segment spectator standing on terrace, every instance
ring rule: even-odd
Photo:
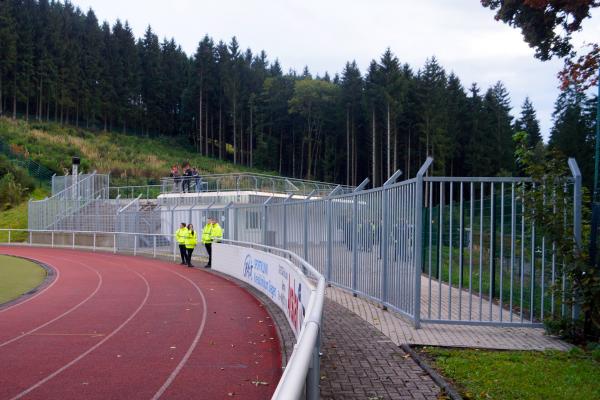
[[[205,245],[209,258],[206,268],[211,268],[212,256],[212,244],[214,240],[219,241],[223,235],[223,231],[215,218],[208,218],[208,221],[203,230],[202,235],[202,243]]]
[[[191,263],[192,254],[197,243],[197,231],[194,231],[193,225],[191,224],[187,225],[188,234],[186,238],[185,243],[187,259],[187,266],[191,268],[194,266]]]
[[[189,234],[188,230],[186,226],[186,223],[182,222],[179,229],[175,233],[175,237],[177,242],[179,246],[181,258],[181,265],[186,265],[187,261],[186,240]]]
[[[195,166],[192,170],[192,176],[194,180],[195,188],[195,190],[197,193],[201,191],[202,182],[202,178],[200,176],[198,171],[196,167]]]
[[[191,192],[190,187],[191,187],[192,171],[191,167],[190,167],[189,163],[184,164],[183,173],[183,177],[182,190],[185,194],[186,192],[186,188],[188,193]]]
[[[179,189],[179,182],[180,178],[179,169],[177,165],[173,165],[171,168],[171,171],[169,176],[173,179],[173,191],[178,193]]]

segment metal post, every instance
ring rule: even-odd
[[[327,249],[326,272],[326,278],[327,282],[331,282],[332,266],[332,260],[333,232],[332,221],[333,223],[332,212],[333,207],[332,203],[332,199],[327,202]]]
[[[52,231],[51,234],[51,247],[54,248],[54,231]]]
[[[574,204],[573,225],[573,231],[575,244],[577,248],[581,249],[582,245],[582,229],[581,225],[582,215],[582,178],[580,170],[576,161],[573,157],[568,159],[568,164],[574,179],[574,187],[573,200]],[[576,292],[572,312],[572,317],[574,320],[579,317],[580,305],[577,300],[580,294]]]
[[[284,202],[283,207],[283,249],[287,249],[288,248],[287,243],[287,203]]]
[[[117,252],[116,235],[115,233],[113,236],[113,253],[116,254]]]
[[[304,229],[303,233],[304,233],[303,237],[304,251],[304,259],[308,261],[308,200],[305,200],[304,205]]]
[[[9,228],[8,233],[8,244],[11,244],[11,231]]]
[[[75,232],[73,232],[72,235],[72,248],[75,248]]]
[[[96,249],[96,232],[94,232],[93,237],[93,250],[95,253]]]
[[[420,328],[421,278],[421,277],[423,242],[422,234],[423,230],[423,177],[433,161],[433,157],[428,157],[417,173],[416,178],[416,194],[415,205],[416,209],[415,218],[415,240],[414,253],[415,267],[414,271],[415,275],[414,306],[414,325],[416,329]],[[442,204],[440,204],[440,209],[442,208]]]
[[[30,230],[29,235],[29,244],[31,247],[32,243],[32,233]]]
[[[356,221],[357,213],[357,197],[355,194],[353,197],[353,207],[352,230],[352,274],[351,278],[352,280],[351,284],[354,298],[357,296],[356,290],[357,286],[357,227],[358,225]]]
[[[311,364],[307,374],[306,381],[306,400],[316,400],[320,399],[320,390],[319,386],[320,378],[320,370],[319,366],[320,360],[319,355],[319,351],[316,346],[313,350],[311,360]]]
[[[354,190],[354,192],[358,192],[364,190],[370,181],[370,179],[369,178],[365,178]]]
[[[137,255],[137,234],[134,234],[134,253],[133,251],[134,256]]]
[[[382,246],[382,250],[381,255],[383,259],[382,262],[382,274],[381,278],[382,292],[382,309],[387,311],[388,295],[388,279],[389,259],[388,255],[389,239],[389,223],[388,219],[389,197],[389,190],[384,183],[382,194],[382,230],[383,234],[380,240],[380,246]]]
[[[171,240],[173,245],[172,247],[173,261],[177,260],[176,259],[176,242],[174,238],[175,228],[174,211],[176,206],[174,206],[170,208],[171,212]]]
[[[574,239],[577,246],[581,248],[582,242],[581,232],[582,208],[582,176],[580,170],[576,161],[574,158],[569,158],[568,163],[570,169],[574,179],[574,210],[573,221]]]

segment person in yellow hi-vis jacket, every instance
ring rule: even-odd
[[[207,223],[204,228],[202,234],[202,243],[205,245],[209,258],[206,268],[211,268],[212,256],[212,244],[214,240],[219,241],[223,236],[223,231],[221,227],[215,218],[209,218]]]
[[[193,225],[190,224],[187,226],[188,234],[185,241],[186,252],[187,258],[187,266],[191,268],[193,266],[191,263],[192,254],[197,243],[198,239],[197,231],[194,231]]]
[[[175,233],[175,238],[179,246],[181,258],[181,265],[185,265],[187,262],[187,255],[185,243],[185,240],[188,235],[188,230],[186,226],[186,223],[182,222],[179,229]]]

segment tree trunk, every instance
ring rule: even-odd
[[[372,172],[373,186],[374,188],[377,184],[377,178],[376,157],[376,129],[375,114],[375,110],[373,106],[372,113]]]
[[[208,131],[208,100],[206,103],[206,109],[204,121],[204,133],[205,139],[204,137],[205,147],[205,153],[204,151],[205,156],[209,156],[209,150]]]
[[[214,158],[215,143],[214,132],[214,114],[211,114],[210,122],[211,132],[211,152],[210,156]]]
[[[398,170],[397,155],[398,157],[397,146],[397,129],[395,126],[394,130],[393,147],[393,169],[394,171]]]
[[[3,87],[2,82],[3,84],[1,73],[0,75],[0,116],[4,115],[3,114],[4,107],[3,98]]]
[[[358,155],[356,143],[356,137],[354,120],[352,118],[352,125],[351,123],[352,129],[351,135],[352,139],[352,156],[353,160],[352,171],[352,185],[356,185],[357,179],[358,159]]]
[[[42,116],[43,110],[42,112],[43,106],[43,78],[40,78],[39,98],[38,113],[38,121],[40,121],[42,120]]]
[[[234,97],[233,106],[233,156],[234,164],[237,164],[237,145],[236,124],[236,102]]]
[[[350,174],[351,164],[350,141],[350,137],[349,108],[347,105],[346,122],[346,184],[350,186]]]
[[[388,101],[387,108],[387,147],[386,151],[387,165],[387,177],[385,178],[389,178],[392,174],[391,169],[391,162],[390,158],[391,154],[391,139],[390,118],[390,105]]]
[[[251,104],[250,111],[250,128],[249,149],[250,153],[249,156],[249,160],[250,165],[251,169],[253,166],[253,108]]]
[[[222,106],[220,103],[219,108],[219,159],[222,160],[223,158],[223,145],[222,126]]]
[[[408,133],[408,138],[407,157],[407,178],[410,178],[411,174],[411,140],[410,127]]]
[[[244,165],[244,116],[243,109],[241,113],[240,124],[240,156],[239,161],[241,165]]]
[[[280,175],[282,175],[282,171],[283,153],[283,134],[281,130],[280,132],[279,153],[279,166],[278,171]]]
[[[295,146],[295,133],[293,128],[292,131],[292,177],[296,177],[296,160],[295,153],[296,155]]]
[[[12,116],[13,120],[16,119],[17,100],[16,97],[17,86],[16,81],[16,74],[14,78],[13,97],[13,114]]]
[[[199,118],[198,123],[198,139],[196,142],[197,146],[197,150],[201,155],[202,153],[202,131],[203,123],[202,125],[203,107],[203,94],[202,79],[202,75],[200,79],[199,102],[199,110],[198,114]]]

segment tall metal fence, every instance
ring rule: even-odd
[[[554,287],[570,285],[560,271],[562,261],[554,245],[536,231],[535,223],[528,222],[525,198],[536,183],[527,178],[464,178],[424,176],[432,160],[427,160],[415,178],[398,183],[387,182],[384,187],[321,199],[258,205],[237,205],[233,207],[229,226],[233,239],[279,247],[299,254],[321,272],[330,283],[369,298],[412,319],[416,327],[422,322],[456,324],[539,326],[550,315],[570,316],[575,312],[569,300],[555,295]],[[568,194],[571,219],[565,219],[565,224],[571,224],[576,236],[581,227],[581,176],[573,159],[570,163],[573,176],[558,184],[556,189]]]
[[[108,195],[107,191],[109,183],[109,179],[108,175],[101,175],[95,173],[79,177],[74,183],[53,195],[52,197],[37,201],[30,201],[28,207],[28,225],[29,229],[61,229],[56,226],[64,221],[68,224],[68,219],[81,215],[87,214],[86,211],[95,200],[106,199]]]
[[[528,178],[496,177],[473,178],[425,176],[433,160],[429,158],[414,178],[396,183],[397,173],[381,187],[368,190],[334,190],[316,196],[314,191],[305,196],[272,193],[269,197],[262,195],[252,200],[229,194],[208,193],[188,203],[145,200],[141,193],[134,199],[121,200],[115,207],[114,200],[74,200],[68,189],[50,199],[54,211],[41,217],[36,214],[36,201],[30,204],[30,219],[45,222],[29,229],[54,229],[117,232],[115,246],[156,253],[176,253],[172,234],[181,222],[190,223],[200,230],[209,217],[217,218],[223,226],[226,238],[280,248],[296,253],[312,265],[332,284],[366,297],[409,318],[417,327],[422,323],[540,326],[548,316],[576,316],[576,307],[571,307],[571,299],[556,295],[555,287],[567,288],[569,283],[561,271],[563,261],[554,244],[542,235],[531,219],[526,200],[537,183]],[[553,190],[563,193],[568,213],[553,212],[571,228],[575,241],[581,240],[581,175],[574,160],[569,160],[572,176],[554,185]],[[183,193],[172,198],[188,198]]]

